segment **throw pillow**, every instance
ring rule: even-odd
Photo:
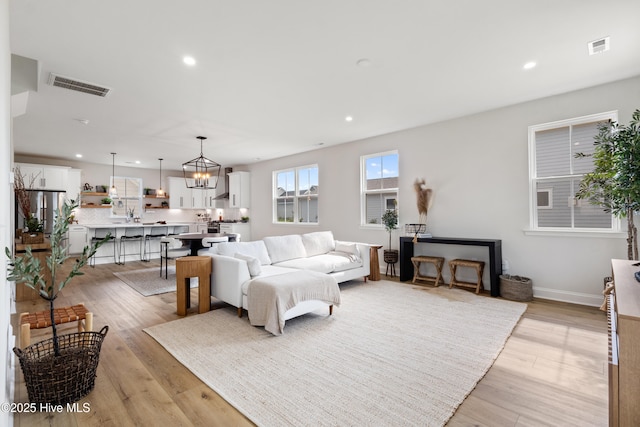
[[[337,241],[336,240],[335,251],[338,252],[342,252],[350,254],[357,256],[361,255],[360,254],[358,249],[356,243],[341,242]]]
[[[235,253],[234,257],[243,260],[247,262],[248,269],[251,277],[257,276],[261,274],[261,266],[260,261],[256,258],[246,255],[239,253]]]

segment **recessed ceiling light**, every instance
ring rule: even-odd
[[[82,124],[87,125],[89,124],[89,120],[87,119],[77,119],[75,120]]]
[[[141,161],[137,160],[136,159],[135,164],[141,164]]]
[[[81,158],[84,156],[81,154],[76,154],[75,157],[77,158]]]
[[[362,67],[368,67],[371,65],[371,61],[370,60],[366,58],[361,58],[363,59],[359,59],[356,63],[357,66]]]
[[[183,61],[186,65],[193,66],[196,64],[196,60],[193,57],[189,56],[185,56],[183,59]]]
[[[353,121],[353,117],[351,116],[346,116],[345,119],[345,121],[349,122]]]
[[[537,66],[536,62],[532,61],[524,64],[523,69],[528,70],[533,68]]]

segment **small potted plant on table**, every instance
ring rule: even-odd
[[[80,258],[76,260],[66,278],[56,284],[58,270],[67,258],[67,248],[63,245],[72,212],[79,205],[73,200],[63,204],[55,217],[53,231],[50,237],[52,254],[47,257],[46,266],[42,266],[39,259],[33,256],[31,247],[27,246],[25,255],[13,256],[9,248],[5,248],[6,255],[10,260],[7,279],[24,285],[38,292],[41,297],[49,302],[49,313],[53,337],[22,349],[14,348],[14,353],[18,356],[25,380],[30,402],[35,403],[47,403],[58,405],[75,402],[90,392],[93,388],[101,344],[108,330],[107,325],[99,332],[81,332],[58,336],[55,321],[54,301],[58,294],[73,277],[84,274],[79,270],[87,264],[89,259],[110,236],[84,249]],[[42,268],[49,268],[51,280],[47,283]]]

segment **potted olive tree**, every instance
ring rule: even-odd
[[[634,223],[634,213],[640,211],[640,109],[636,109],[628,126],[622,125],[611,121],[599,126],[599,132],[594,139],[595,148],[592,154],[577,153],[575,157],[592,157],[594,167],[593,172],[584,175],[581,181],[579,190],[575,196],[580,199],[587,199],[593,204],[603,207],[605,211],[627,220],[627,252],[629,260],[638,260],[637,228]]]
[[[82,275],[81,268],[85,266],[100,246],[108,240],[110,236],[85,248],[63,280],[57,282],[59,269],[69,257],[63,242],[66,237],[72,212],[78,205],[74,200],[64,203],[56,213],[53,230],[50,237],[51,253],[46,259],[46,266],[40,264],[40,260],[32,255],[31,246],[27,246],[25,254],[13,256],[9,248],[5,249],[6,255],[10,260],[7,279],[23,285],[35,290],[41,297],[49,302],[49,312],[53,337],[22,349],[13,348],[20,361],[30,401],[36,403],[66,404],[77,401],[93,389],[101,344],[108,330],[107,325],[99,332],[82,332],[58,336],[54,316],[54,302],[60,292],[74,276]],[[44,268],[49,269],[51,278],[49,283],[45,279]]]
[[[388,210],[382,215],[381,219],[386,231],[389,233],[389,248],[384,250],[383,253],[384,261],[388,264],[393,264],[397,263],[398,259],[398,250],[393,250],[391,245],[392,241],[392,234],[393,230],[397,229],[398,221],[398,214],[396,209]]]

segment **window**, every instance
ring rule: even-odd
[[[388,210],[397,209],[399,167],[398,164],[398,154],[396,150],[392,152],[380,153],[361,157],[361,224],[367,226],[382,226],[381,216]]]
[[[112,209],[110,217],[115,218],[123,218],[131,216],[140,216],[142,213],[142,179],[138,178],[124,177],[112,177],[110,185],[115,185],[116,189],[117,195],[112,201]]]
[[[582,177],[593,170],[593,163],[591,157],[576,157],[576,153],[590,154],[594,152],[594,138],[598,133],[598,125],[609,120],[617,121],[617,112],[610,112],[529,127],[530,187],[531,201],[530,218],[531,230],[556,230],[561,231],[592,230],[617,230],[619,224],[612,215],[604,211],[602,207],[591,205],[589,201],[576,199],[575,194],[578,190]]]
[[[307,223],[318,224],[318,196],[319,190],[318,165],[312,165],[274,172],[274,223]]]

